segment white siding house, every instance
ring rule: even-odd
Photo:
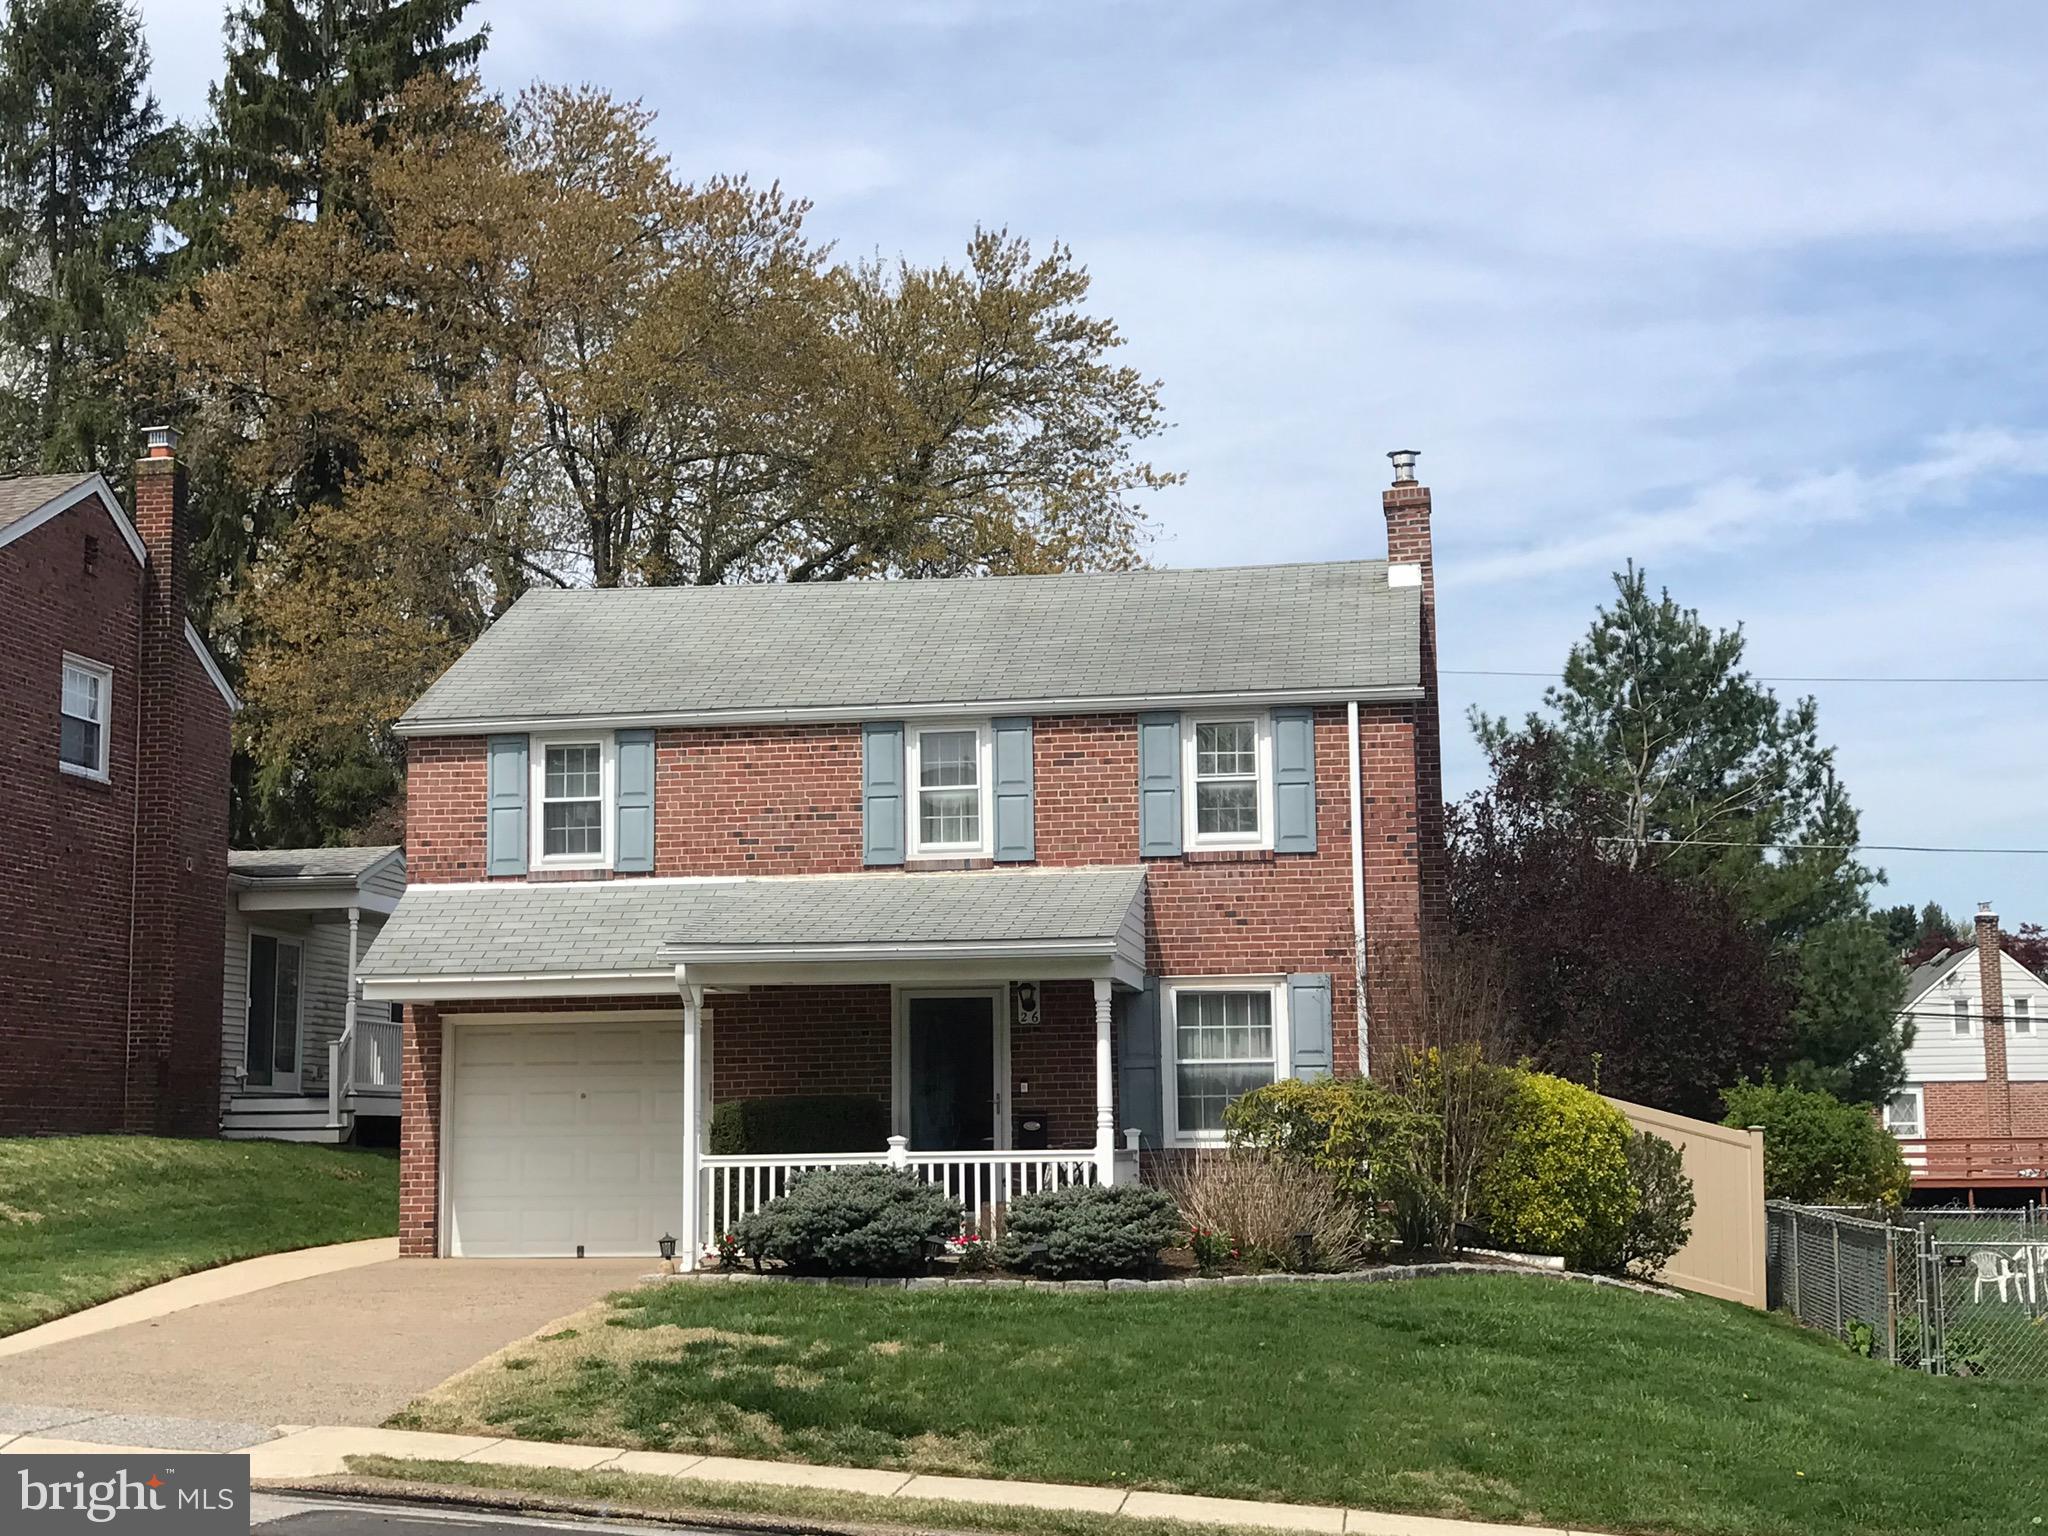
[[[225,930],[221,1100],[223,1136],[336,1142],[351,1139],[361,1118],[396,1120],[401,1028],[388,1005],[351,1003],[360,958],[404,891],[403,852],[395,847],[230,852]]]

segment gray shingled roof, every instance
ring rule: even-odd
[[[342,881],[357,879],[400,850],[394,845],[379,846],[264,850],[230,850],[227,862],[231,878],[252,882],[277,880]]]
[[[608,881],[444,887],[411,885],[360,965],[366,980],[581,975],[656,974],[705,951],[852,944],[886,945],[1065,940],[1093,944],[1115,939],[1142,897],[1144,871],[1135,867],[691,881]]]
[[[59,474],[0,477],[0,529],[31,514],[91,477],[91,472],[73,472]]]
[[[809,710],[1263,692],[1412,688],[1419,684],[1419,588],[1389,587],[1385,561],[1106,574],[527,593],[401,719],[405,731],[568,716],[642,718],[724,711]]]
[[[1918,1000],[1944,976],[1961,964],[1967,958],[1975,953],[1974,946],[1965,943],[1955,949],[1938,954],[1909,973],[1903,1004],[1909,1007]]]

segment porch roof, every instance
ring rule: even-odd
[[[677,990],[677,966],[708,986],[953,977],[1100,975],[1133,981],[1144,966],[1144,871],[1139,865],[1072,869],[785,877],[623,880],[410,886],[361,965],[367,996],[402,999],[535,995],[565,996]]]

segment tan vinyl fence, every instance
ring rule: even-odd
[[[1659,1276],[1667,1284],[1763,1309],[1767,1307],[1763,1132],[1734,1129],[1609,1098],[1637,1130],[1653,1133],[1678,1147],[1697,1199],[1690,1240]]]

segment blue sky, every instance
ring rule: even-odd
[[[923,3],[482,0],[491,85],[585,79],[658,108],[663,141],[686,176],[742,171],[815,200],[812,228],[847,252],[952,258],[977,222],[1074,245],[1137,365],[1163,379],[1173,429],[1156,456],[1190,478],[1156,503],[1156,561],[1185,565],[1381,554],[1385,450],[1412,445],[1435,492],[1442,653],[1446,667],[1554,668],[1630,555],[1716,624],[1744,623],[1760,674],[2047,675],[2048,378],[2048,11],[2035,4],[1523,4]],[[1817,685],[1822,722],[1872,842],[2042,846],[2048,687]],[[2008,920],[2048,919],[2048,859],[1879,854],[1896,900],[1995,901]],[[160,97],[172,113],[195,115],[219,66],[219,6],[197,0],[143,0]],[[1448,790],[1469,791],[1480,769],[1461,719],[1468,705],[1518,712],[1537,701],[1535,680],[1450,678],[1445,689]]]

